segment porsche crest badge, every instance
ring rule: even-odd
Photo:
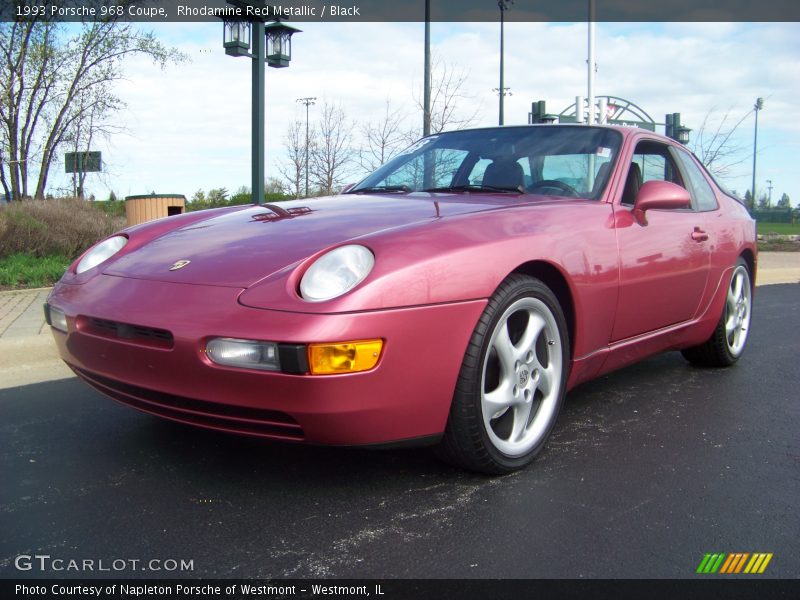
[[[179,260],[172,264],[172,266],[168,269],[171,271],[175,271],[180,269],[188,265],[192,261],[183,259]]]

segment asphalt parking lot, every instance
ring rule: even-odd
[[[0,390],[0,577],[85,576],[90,573],[18,571],[13,564],[19,554],[47,554],[65,559],[193,559],[192,573],[123,571],[122,576],[452,578],[691,578],[706,552],[774,552],[765,576],[791,578],[800,573],[800,393],[800,284],[759,287],[747,354],[737,366],[726,370],[693,369],[673,351],[579,387],[570,394],[546,452],[526,471],[495,479],[466,474],[438,463],[428,450],[372,451],[281,445],[189,428],[158,420],[104,398],[74,378]]]

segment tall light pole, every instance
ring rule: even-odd
[[[751,189],[753,206],[755,207],[757,202],[756,197],[756,175],[757,153],[758,120],[758,114],[760,110],[763,110],[764,102],[763,97],[758,97],[754,106],[755,117],[754,136],[753,166],[752,181],[752,185]]]
[[[498,92],[499,96],[499,125],[504,125],[504,98],[506,94],[505,90],[507,89],[504,84],[504,12],[509,9],[509,4],[514,4],[514,0],[498,0],[498,6],[500,10],[500,51],[499,84]]]
[[[424,73],[423,96],[423,136],[428,136],[431,132],[431,61],[430,34],[430,0],[425,0],[425,20],[424,43]]]
[[[773,187],[773,183],[771,179],[767,179],[768,187],[768,205],[767,203],[768,208],[771,208],[771,195]]]
[[[587,76],[587,97],[588,107],[587,124],[594,124],[595,120],[595,104],[594,87],[595,65],[595,5],[594,0],[589,0],[588,29]]]
[[[297,99],[297,101],[305,105],[306,109],[306,128],[305,151],[305,197],[309,198],[309,107],[315,104],[316,97],[306,97]]]

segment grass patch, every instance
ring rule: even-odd
[[[0,289],[17,289],[47,287],[58,281],[71,263],[73,259],[63,256],[51,256],[40,258],[30,254],[19,253],[0,259]]]
[[[800,235],[800,223],[791,224],[789,223],[777,223],[757,222],[757,233],[760,235],[765,235],[772,233],[783,235]]]
[[[777,240],[773,241],[758,241],[758,248],[760,252],[800,252],[800,242],[797,242],[785,240]]]

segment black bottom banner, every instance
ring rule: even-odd
[[[68,600],[90,598],[109,600],[138,598],[147,599],[185,600],[191,598],[230,600],[259,599],[265,600],[319,598],[323,597],[349,599],[370,597],[375,600],[480,599],[502,600],[539,599],[577,599],[598,600],[602,599],[673,600],[712,600],[719,597],[728,600],[756,598],[760,600],[800,598],[800,580],[705,579],[701,580],[460,580],[234,580],[114,580],[110,579],[76,580],[67,579],[13,580],[5,579],[0,582],[0,598]]]

